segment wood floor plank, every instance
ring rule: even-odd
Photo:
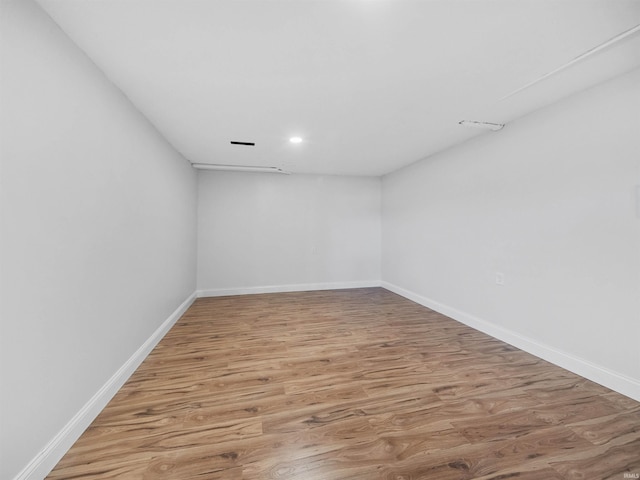
[[[633,412],[616,413],[608,416],[591,419],[577,423],[568,425],[571,430],[595,445],[602,445],[607,443],[616,438],[622,437],[629,434],[637,434],[640,438],[640,409]]]
[[[55,468],[49,479],[203,479],[408,480],[427,479],[538,480],[622,478],[623,473],[640,473],[640,404],[385,290],[384,288],[286,293],[198,299],[168,333]]]
[[[635,474],[640,473],[640,438],[636,438],[630,442],[619,445],[605,446],[597,450],[585,450],[584,454],[569,460],[550,462],[551,466],[565,478],[571,480],[594,478],[610,480],[624,478],[624,473]]]

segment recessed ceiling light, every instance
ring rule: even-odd
[[[289,140],[291,143],[298,144],[302,142],[303,141],[301,137],[291,137]]]

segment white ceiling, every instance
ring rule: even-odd
[[[526,113],[640,65],[640,34],[635,34],[504,100],[499,99],[640,23],[640,0],[268,0],[37,0],[69,36],[126,95],[172,145],[193,163],[276,166],[297,173],[382,175],[480,134],[495,135],[457,125],[463,119],[505,123]],[[230,141],[255,141],[256,147],[231,146]],[[288,138],[295,135],[305,138],[300,145],[289,144]]]

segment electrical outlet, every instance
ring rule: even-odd
[[[495,277],[495,284],[503,286],[504,284],[504,274],[500,272],[496,272]]]

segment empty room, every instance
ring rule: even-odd
[[[466,479],[619,480],[640,478],[640,0],[0,0],[0,476],[2,480],[83,479],[461,480]]]

